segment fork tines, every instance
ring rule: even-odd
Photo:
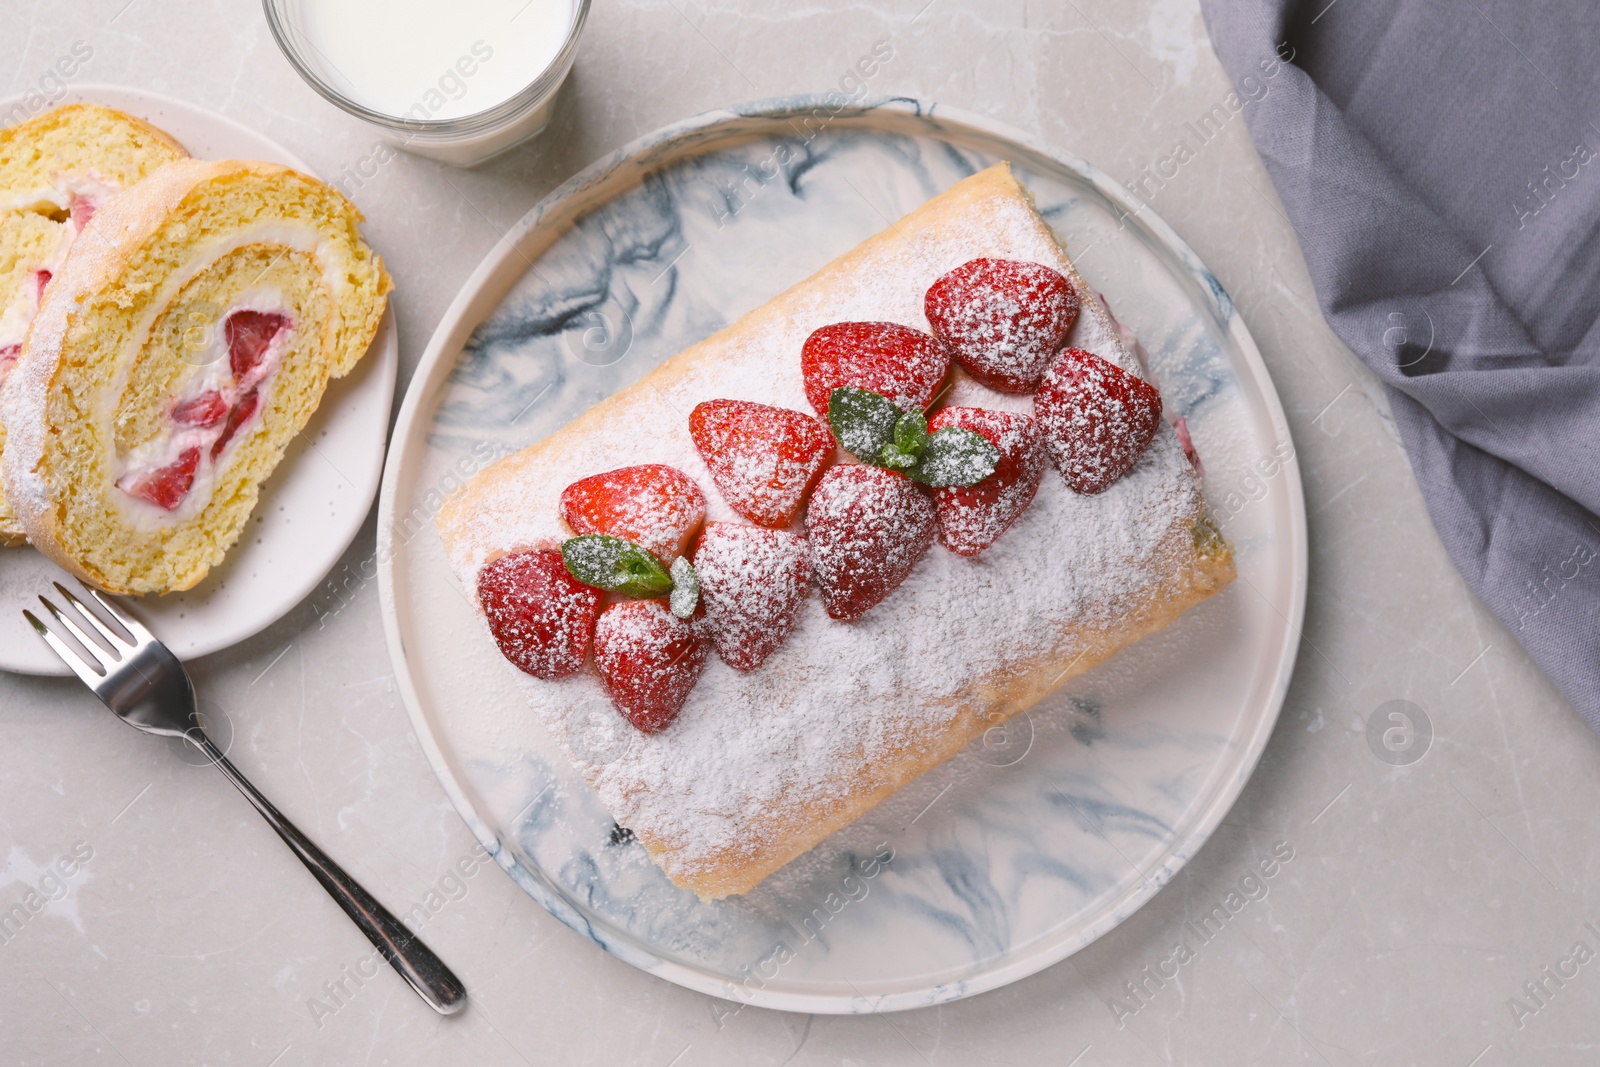
[[[25,618],[62,660],[87,682],[86,669],[97,678],[106,676],[108,666],[102,659],[108,655],[111,662],[120,662],[126,653],[139,647],[143,627],[98,592],[80,581],[81,589],[109,616],[109,623],[60,582],[53,582],[54,587],[72,610],[63,611],[44,595],[39,596],[39,601],[58,624],[82,646],[82,652],[75,651],[32,612],[24,609]]]

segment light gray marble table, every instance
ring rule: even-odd
[[[57,859],[72,858],[60,897],[0,942],[0,1061],[9,1064],[732,1064],[1431,1064],[1592,1064],[1600,1037],[1600,889],[1585,882],[1600,856],[1590,818],[1600,804],[1600,743],[1467,590],[1438,545],[1373,381],[1323,324],[1291,229],[1237,116],[1203,139],[1189,127],[1229,94],[1192,0],[947,1],[799,5],[597,0],[573,75],[546,136],[475,172],[400,156],[351,189],[396,277],[404,380],[455,290],[507,226],[580,166],[656,126],[732,101],[833,88],[856,55],[887,36],[897,48],[874,91],[905,91],[1001,119],[1074,151],[1130,183],[1148,167],[1173,175],[1143,194],[1216,271],[1254,333],[1284,398],[1307,485],[1312,549],[1309,608],[1297,674],[1274,738],[1237,806],[1199,856],[1132,920],[1070,960],[1002,990],[943,1007],[888,1016],[804,1017],[749,1008],[729,1017],[711,999],[648,977],[578,939],[488,864],[449,874],[476,846],[433,778],[402,711],[383,642],[376,589],[352,576],[372,551],[371,523],[326,587],[255,640],[192,665],[198,687],[232,732],[232,757],[278,804],[397,911],[423,904],[426,936],[471,987],[473,1006],[458,1019],[437,1019],[388,971],[360,978],[368,945],[220,776],[118,723],[74,683],[0,676],[0,911],[38,887]],[[253,0],[74,0],[0,7],[7,95],[29,89],[79,40],[94,50],[74,80],[136,85],[214,108],[275,138],[333,178],[373,155],[373,135],[314,95],[280,57]],[[1166,981],[1173,945],[1273,849],[1294,854],[1269,887]],[[1404,699],[1426,711],[1435,736],[1421,760],[1394,767],[1368,746],[1368,721],[1385,702]]]

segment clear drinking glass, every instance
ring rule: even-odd
[[[575,0],[571,24],[559,51],[521,90],[485,109],[457,117],[422,117],[415,113],[428,111],[424,105],[411,108],[411,114],[388,114],[352,99],[350,94],[338,87],[339,81],[327,56],[315,46],[306,30],[306,11],[319,0],[262,0],[267,21],[278,46],[301,77],[325,99],[376,128],[383,139],[404,151],[461,166],[469,166],[483,161],[541,132],[549,122],[556,94],[572,67],[578,40],[589,12],[590,0]],[[464,63],[476,62],[464,54]]]

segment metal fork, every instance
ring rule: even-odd
[[[183,739],[205,753],[266,820],[395,969],[430,1006],[443,1015],[454,1014],[466,1006],[466,992],[459,980],[431,950],[286,818],[238,772],[206,735],[197,717],[195,691],[183,665],[150,631],[107,597],[80,582],[84,591],[124,632],[118,633],[58,581],[53,586],[75,612],[62,610],[43,595],[38,598],[50,615],[84,647],[80,654],[27,610],[22,611],[28,622],[101,701],[127,723],[146,733]]]

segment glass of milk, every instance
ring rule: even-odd
[[[556,93],[572,66],[577,40],[587,16],[590,0],[262,0],[271,32],[294,68],[321,96],[376,127],[388,142],[408,152],[463,166],[479,163],[542,131],[548,122]]]

